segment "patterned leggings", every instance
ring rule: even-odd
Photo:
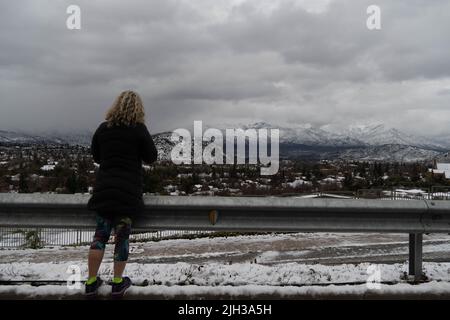
[[[114,261],[127,261],[129,253],[129,237],[131,230],[131,219],[128,217],[121,217],[113,219],[108,219],[97,215],[96,217],[97,225],[94,236],[93,241],[91,244],[90,249],[97,250],[105,250],[106,243],[108,242],[113,228],[115,229],[115,240],[114,257]]]

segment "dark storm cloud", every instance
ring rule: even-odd
[[[119,91],[130,88],[139,91],[144,99],[153,132],[191,125],[195,119],[211,122],[239,122],[255,120],[284,123],[345,124],[376,120],[411,131],[429,134],[448,132],[450,72],[448,31],[450,27],[450,3],[446,1],[407,0],[397,1],[336,0],[332,1],[288,0],[238,0],[90,1],[3,1],[0,5],[0,129],[92,129],[101,120],[105,111]],[[366,6],[375,3],[382,8],[382,31],[369,31],[366,27]],[[69,4],[78,4],[82,11],[82,30],[69,30],[65,27],[66,9]]]

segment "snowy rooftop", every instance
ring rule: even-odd
[[[446,179],[450,179],[450,163],[438,163],[436,164],[437,170],[440,170],[444,172]]]

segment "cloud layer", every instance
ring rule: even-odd
[[[295,1],[291,0],[184,0],[76,1],[81,8],[82,30],[66,29],[66,9],[73,1],[2,1],[0,5],[0,129],[42,130],[46,129],[69,130],[93,129],[102,119],[104,113],[120,90],[132,88],[141,93],[147,110],[149,126],[153,132],[192,126],[193,120],[202,120],[208,123],[262,121],[280,123],[300,123],[344,125],[371,121],[379,121],[421,135],[450,134],[450,68],[448,32],[450,28],[450,2],[443,0],[381,0],[375,3],[381,7],[382,30],[370,31],[366,28],[367,8],[374,1],[358,0]]]

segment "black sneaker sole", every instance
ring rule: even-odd
[[[124,287],[121,291],[117,292],[113,292],[112,295],[113,298],[119,298],[123,297],[123,296],[127,289],[128,289],[132,286],[131,285],[130,283],[128,286]]]
[[[97,300],[99,297],[100,296],[96,293],[88,293],[90,294],[85,294],[85,299],[88,300]]]
[[[98,295],[98,291],[101,286],[102,286],[103,282],[104,281],[100,279],[99,281],[99,285],[97,287],[95,291],[89,293],[85,293],[85,296],[89,298],[90,298],[94,297]]]

